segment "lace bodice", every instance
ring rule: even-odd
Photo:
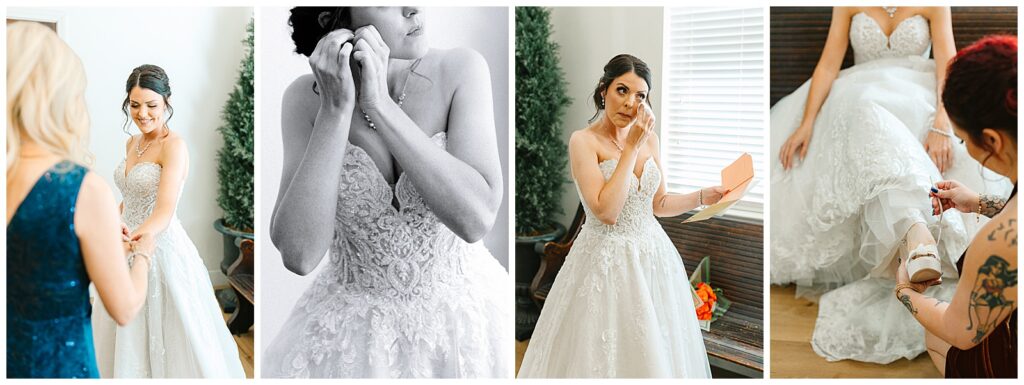
[[[461,268],[461,259],[470,245],[450,231],[425,204],[414,186],[404,173],[400,175],[393,190],[379,171],[375,163],[361,147],[348,143],[339,188],[335,234],[330,256],[334,284],[341,284],[349,290],[377,293],[390,298],[407,299],[419,296],[452,282]],[[430,138],[440,147],[446,147],[446,134],[441,132]],[[398,207],[393,206],[392,200],[397,200]]]
[[[653,211],[653,197],[661,182],[661,172],[651,156],[645,161],[639,180],[631,170],[630,172],[629,193],[614,226],[605,224],[598,219],[587,205],[577,185],[577,191],[580,195],[587,218],[583,226],[588,231],[595,231],[608,236],[624,236],[628,237],[640,234],[648,226],[657,224]],[[618,163],[618,159],[607,159],[598,165],[606,181],[610,178]]]
[[[928,20],[919,14],[907,18],[900,22],[892,32],[890,36],[886,36],[876,20],[862,11],[853,16],[850,26],[850,42],[853,48],[855,65],[879,59],[913,56],[927,57],[930,51],[931,43]]]
[[[140,162],[133,166],[131,170],[125,171],[126,164],[124,159],[114,171],[114,182],[123,195],[123,205],[122,218],[131,230],[141,225],[151,214],[155,207],[162,168],[159,164],[151,162]]]

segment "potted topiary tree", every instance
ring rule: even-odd
[[[558,45],[551,40],[550,10],[540,7],[516,7],[516,105],[516,135],[515,142],[516,170],[515,195],[517,330],[517,338],[523,339],[531,333],[539,311],[528,296],[528,287],[539,267],[538,245],[555,239],[565,232],[564,227],[553,219],[561,211],[560,202],[563,184],[567,181],[564,175],[567,158],[567,148],[561,137],[563,112],[570,102],[566,92],[566,84],[558,60]]]
[[[235,86],[222,110],[223,125],[218,128],[223,138],[224,144],[218,152],[218,172],[219,186],[217,202],[224,213],[224,217],[214,222],[214,228],[224,235],[224,257],[221,263],[221,270],[226,273],[228,268],[239,255],[239,243],[241,239],[253,239],[254,215],[254,91],[254,66],[253,57],[254,27],[251,19],[247,27],[246,54],[240,65],[239,77]]]

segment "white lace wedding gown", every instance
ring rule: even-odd
[[[771,108],[772,179],[771,184],[771,283],[776,284],[796,283],[798,295],[813,297],[835,288],[821,297],[812,345],[818,354],[832,361],[846,359],[885,363],[901,358],[913,358],[924,351],[924,330],[893,296],[896,251],[913,222],[925,222],[935,237],[941,232],[939,247],[945,283],[930,294],[949,300],[957,275],[954,264],[979,226],[973,214],[962,215],[950,209],[940,219],[932,215],[928,191],[933,182],[945,179],[960,180],[978,191],[1006,194],[1011,185],[981,166],[968,155],[963,144],[953,143],[953,167],[941,176],[923,146],[936,110],[935,62],[928,58],[931,45],[928,20],[918,14],[903,20],[888,37],[872,17],[860,12],[851,19],[850,36],[855,65],[840,72],[818,114],[806,159],[787,172],[776,159],[783,143],[801,122],[810,84],[810,80]]]
[[[98,295],[94,300],[92,319],[96,358],[101,376],[105,378],[245,378],[236,343],[228,330],[222,313],[215,299],[209,274],[197,250],[175,214],[164,231],[156,236],[156,250],[152,258],[146,303],[129,325],[119,327],[107,312]],[[114,179],[123,196],[122,219],[133,232],[151,215],[155,206],[162,169],[160,165],[150,162],[139,163],[126,173],[124,160],[115,170]]]
[[[329,253],[328,264],[298,301],[280,332],[267,347],[261,360],[261,374],[266,378],[465,377],[507,377],[511,375],[512,298],[508,273],[480,242],[470,244],[455,235],[434,215],[405,174],[400,175],[393,190],[380,173],[372,159],[359,147],[349,143],[344,158],[344,169],[339,187],[335,234]],[[446,147],[446,135],[442,132],[432,138],[437,146]],[[397,199],[398,209],[391,203]]]
[[[615,377],[638,378],[669,377],[710,378],[710,371],[701,331],[698,324],[687,273],[678,252],[654,216],[652,201],[661,181],[661,174],[652,157],[645,162],[639,180],[631,173],[629,194],[615,225],[606,225],[596,218],[584,202],[586,219],[551,288],[518,373],[519,378]],[[607,180],[613,172],[618,160],[610,159],[598,165]]]

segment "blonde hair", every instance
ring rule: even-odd
[[[34,142],[49,152],[64,159],[90,166],[92,158],[87,146],[88,140],[89,118],[84,96],[86,81],[83,66],[79,58],[65,42],[52,30],[36,22],[16,22],[7,27],[7,175],[10,180],[13,168],[17,165],[21,148],[24,142]]]

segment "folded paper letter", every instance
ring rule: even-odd
[[[722,183],[720,185],[729,191],[716,203],[705,208],[684,221],[683,223],[699,221],[707,219],[722,213],[738,201],[755,185],[753,163],[750,153],[744,153],[734,162],[722,170],[721,175]]]

